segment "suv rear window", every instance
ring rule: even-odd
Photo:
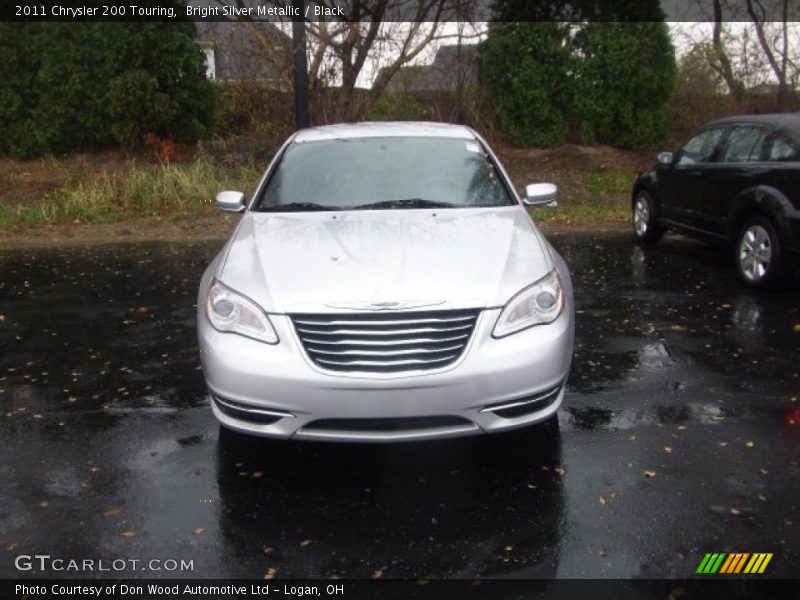
[[[787,161],[796,161],[800,160],[800,152],[796,144],[778,134],[772,141],[767,155],[768,161],[778,161],[782,162]]]

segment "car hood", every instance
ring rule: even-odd
[[[229,244],[226,257],[217,275],[223,283],[254,300],[268,312],[280,313],[475,308],[502,306],[518,291],[545,275],[552,267],[548,246],[521,206],[508,207],[429,210],[371,210],[336,212],[269,213],[247,212]]]

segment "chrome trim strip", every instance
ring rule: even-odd
[[[479,411],[480,414],[488,412],[493,412],[538,403],[556,396],[562,390],[562,385],[560,384],[551,390],[534,397],[523,400],[515,400],[504,403],[492,405],[485,407]]]
[[[253,408],[247,407],[237,404],[233,404],[229,401],[225,401],[215,394],[212,394],[213,400],[219,404],[233,411],[237,411],[276,417],[281,418],[296,418],[294,414],[270,409]]]

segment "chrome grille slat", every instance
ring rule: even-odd
[[[337,336],[346,335],[373,335],[377,336],[407,334],[432,333],[471,330],[473,326],[472,324],[452,327],[441,327],[415,328],[407,329],[394,327],[383,329],[335,329],[329,330],[309,329],[305,327],[296,327],[296,331],[304,333],[310,333],[314,335],[333,335]]]
[[[384,350],[380,351],[376,350],[323,350],[307,348],[310,353],[327,355],[344,356],[348,356],[352,355],[359,356],[400,356],[414,354],[432,354],[446,352],[450,352],[461,349],[462,345],[431,349],[427,348],[416,348],[401,350]]]
[[[430,364],[449,361],[457,357],[455,353],[442,358],[426,360],[422,359],[409,359],[394,361],[357,360],[337,361],[326,359],[317,359],[318,362],[326,364],[335,365],[360,366],[404,366]]]
[[[325,340],[313,338],[304,338],[309,344],[318,345],[332,345],[336,346],[343,345],[354,345],[370,347],[379,346],[379,347],[388,346],[402,346],[418,344],[423,344],[444,343],[467,339],[470,335],[465,333],[460,335],[441,338],[415,338],[399,340],[361,340],[356,343],[338,340]]]
[[[343,372],[392,373],[439,369],[455,362],[463,353],[472,335],[479,313],[478,309],[445,311],[420,311],[383,313],[313,314],[295,314],[290,317],[305,351],[312,362],[327,370]]]
[[[396,319],[384,320],[371,319],[366,321],[347,319],[339,319],[328,321],[323,321],[316,319],[296,319],[294,324],[307,325],[322,325],[327,326],[350,325],[356,325],[360,326],[367,325],[378,325],[382,326],[387,325],[401,324],[444,323],[449,323],[471,321],[473,317],[458,317],[446,319],[439,318],[427,319],[420,319],[394,320]]]

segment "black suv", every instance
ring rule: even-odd
[[[790,264],[800,259],[800,113],[784,114],[729,117],[706,124],[689,139],[677,154],[667,152],[659,153],[655,167],[637,176],[632,195],[632,218],[635,235],[643,243],[657,243],[667,229],[734,248],[736,269],[742,283],[755,288],[767,288],[779,283],[789,271]]]

